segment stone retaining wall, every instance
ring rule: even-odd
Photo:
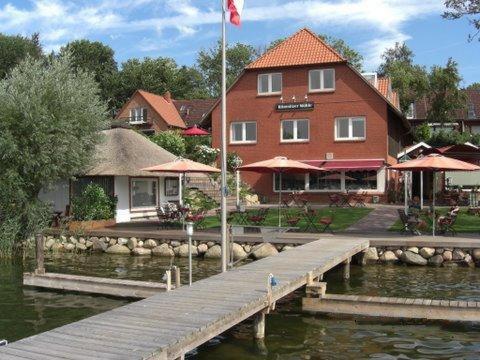
[[[188,245],[187,241],[128,238],[59,236],[61,237],[47,236],[45,240],[45,250],[53,252],[103,252],[111,254],[121,254],[139,256],[188,257]],[[357,255],[354,260],[361,265],[376,263],[396,263],[423,266],[461,266],[480,267],[480,248],[476,249],[449,248],[443,247],[436,248],[424,247],[400,247],[371,247],[363,253]],[[250,256],[257,260],[292,248],[296,244],[244,243],[233,243],[233,256],[235,260],[244,259],[253,250]],[[193,241],[192,253],[195,257],[216,258],[221,258],[221,248],[219,244],[209,241]]]

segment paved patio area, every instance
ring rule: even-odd
[[[356,233],[360,234],[369,233],[388,233],[388,229],[396,222],[399,216],[398,215],[397,209],[401,208],[400,206],[388,205],[375,205],[370,213],[366,216],[345,230],[346,233]]]

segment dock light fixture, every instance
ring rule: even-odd
[[[296,100],[296,98],[294,94],[292,97],[292,102],[295,102]]]
[[[189,274],[189,286],[193,285],[192,284],[192,238],[194,231],[194,223],[192,222],[186,222],[186,231],[188,239],[188,254]]]

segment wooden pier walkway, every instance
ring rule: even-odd
[[[369,241],[365,239],[330,237],[300,246],[281,253],[196,282],[191,287],[183,286],[173,291],[161,293],[140,301],[49,331],[23,339],[0,348],[0,360],[20,360],[73,359],[78,360],[101,359],[176,359],[253,315],[261,319],[265,310],[274,302],[306,284],[313,277],[319,276],[337,265],[348,261],[353,255],[369,247]],[[269,273],[273,274],[278,283],[269,294],[267,290],[267,281]]]
[[[317,298],[304,298],[302,302],[304,311],[315,313],[319,313],[363,316],[368,317],[375,317],[409,319],[438,320],[442,320],[464,322],[480,322],[480,302],[472,301],[440,300],[412,298],[378,297],[350,295],[336,294],[325,294]]]

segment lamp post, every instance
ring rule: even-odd
[[[189,274],[189,286],[193,285],[192,284],[192,238],[194,230],[194,223],[192,222],[187,222],[186,225],[186,230],[188,238],[188,254]]]

